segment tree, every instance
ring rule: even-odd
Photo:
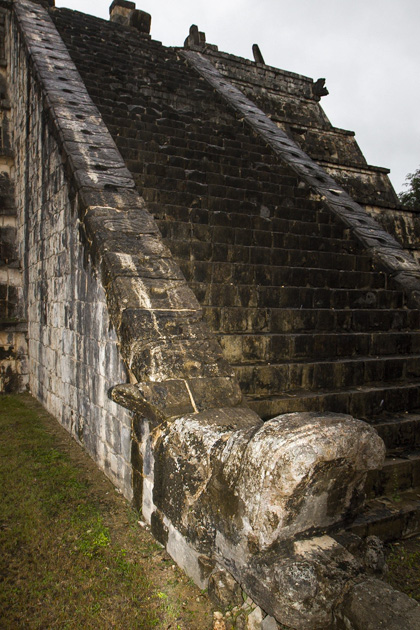
[[[399,199],[406,207],[417,210],[420,210],[420,167],[413,173],[408,174],[403,185],[407,190],[399,194]]]

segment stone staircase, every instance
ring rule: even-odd
[[[420,531],[420,502],[414,489],[420,486],[420,464],[416,409],[420,409],[420,311],[408,308],[406,297],[328,210],[316,194],[270,151],[219,99],[210,87],[172,50],[131,29],[57,8],[52,15],[93,99],[157,221],[166,242],[202,306],[206,320],[217,335],[226,357],[233,367],[250,406],[265,419],[284,413],[305,410],[344,412],[374,423],[390,451],[384,469],[368,479],[367,490],[377,517],[383,506],[377,497],[386,494],[394,511],[407,513],[389,535],[391,517],[376,518],[376,529],[368,512],[353,525],[355,533],[380,533],[385,538]]]
[[[367,501],[364,510],[350,526],[352,532],[362,537],[374,534],[387,542],[418,535],[420,531],[420,415],[415,413],[385,413],[380,417],[373,420],[374,426],[384,441],[387,448],[387,457],[383,468],[370,474],[366,484]]]

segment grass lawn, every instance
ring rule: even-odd
[[[2,492],[0,507],[0,624],[1,630],[34,629],[125,629],[205,630],[212,627],[213,612],[208,600],[174,565],[171,559],[138,522],[139,517],[84,452],[30,395],[17,396],[3,395],[0,399],[0,485]]]

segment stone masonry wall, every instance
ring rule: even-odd
[[[110,327],[104,291],[84,253],[79,234],[79,220],[69,196],[69,187],[58,146],[49,128],[41,92],[34,79],[17,25],[11,21],[7,45],[10,66],[13,142],[16,154],[16,192],[20,254],[24,268],[26,309],[28,321],[30,390],[44,405],[85,447],[118,488],[130,499],[132,494],[131,479],[131,414],[107,398],[107,391],[112,385],[128,380],[118,350],[115,333]]]
[[[4,393],[25,391],[28,382],[27,361],[26,323],[24,319],[23,308],[22,273],[17,248],[17,216],[14,198],[14,155],[10,145],[9,121],[10,115],[10,105],[9,92],[7,84],[7,66],[4,47],[6,12],[5,8],[0,8],[0,392]]]
[[[420,213],[407,208],[399,207],[396,209],[373,206],[367,206],[366,210],[385,230],[392,234],[403,247],[408,252],[420,263]]]

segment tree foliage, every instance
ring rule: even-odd
[[[406,190],[400,193],[399,196],[400,201],[407,207],[413,209],[420,210],[420,166],[415,172],[407,175],[404,185],[403,185]]]

